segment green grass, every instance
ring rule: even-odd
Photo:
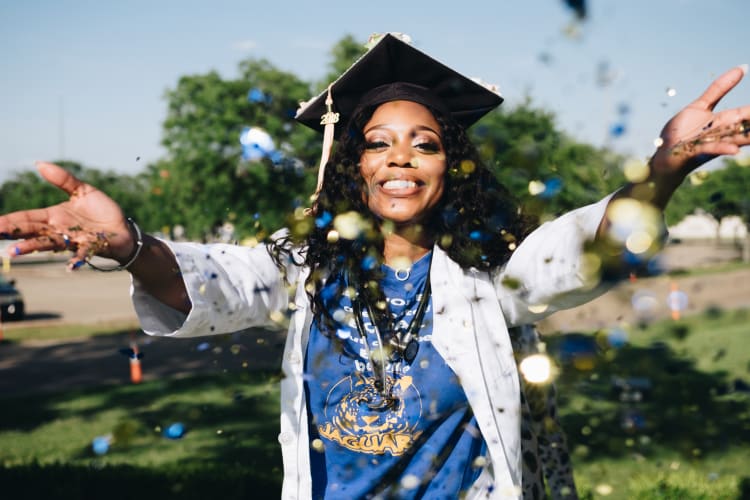
[[[278,440],[278,373],[240,372],[211,376],[18,397],[0,397],[0,480],[5,492],[22,487],[26,498],[101,498],[104,490],[107,498],[278,498],[282,472]],[[608,345],[606,332],[592,332],[600,348],[588,370],[565,365],[558,379],[561,421],[567,433],[579,489],[583,498],[629,499],[633,498],[702,499],[750,497],[750,471],[746,462],[750,445],[750,394],[732,390],[735,379],[750,381],[749,311],[710,311],[675,322],[665,321],[628,331],[628,345],[616,349]],[[613,391],[613,377],[647,377],[652,384],[639,401],[623,402]],[[94,437],[110,435],[112,446],[106,454],[96,456],[91,447]],[[170,440],[162,432],[173,422],[182,422],[188,431],[182,439]],[[623,416],[640,415],[641,426],[623,427]],[[554,353],[563,337],[549,337],[550,352]]]
[[[159,381],[140,384],[72,391],[49,396],[31,396],[3,399],[3,411],[0,420],[0,463],[6,466],[35,463],[41,464],[64,463],[76,465],[89,465],[93,459],[100,465],[128,464],[158,467],[171,464],[198,465],[207,460],[218,463],[231,463],[240,458],[247,459],[248,450],[273,457],[276,452],[273,443],[278,432],[277,427],[278,404],[277,377],[265,373],[244,373],[230,375]],[[90,448],[94,436],[112,436],[112,447],[106,455],[96,456]],[[187,430],[185,438],[174,440],[165,438],[162,431],[173,422],[181,422]]]
[[[599,348],[598,354],[587,363],[564,365],[557,381],[562,425],[566,430],[579,489],[597,498],[739,498],[740,482],[750,474],[746,461],[750,450],[750,393],[735,390],[737,382],[750,383],[750,354],[747,347],[750,336],[750,313],[746,310],[726,311],[710,310],[705,313],[676,321],[664,321],[628,331],[628,345],[618,348],[609,346],[606,332],[591,333]],[[623,393],[617,390],[614,382],[619,379],[648,380],[650,387]],[[560,347],[563,337],[549,339],[551,353]]]
[[[747,464],[747,449],[728,452],[716,458],[686,460],[682,456],[664,451],[659,457],[649,459],[635,453],[627,459],[600,459],[595,462],[576,463],[575,472],[578,489],[582,497],[605,498],[612,500],[669,498],[680,499],[740,499],[740,478],[748,475]]]
[[[53,394],[0,399],[0,483],[21,485],[30,479],[44,482],[47,478],[61,476],[67,478],[70,488],[55,498],[99,498],[97,486],[102,477],[108,477],[107,488],[120,491],[122,498],[135,498],[122,492],[136,493],[143,498],[206,498],[212,494],[219,498],[246,498],[251,490],[257,498],[277,498],[280,492],[281,464],[278,442],[278,377],[275,373],[241,373],[152,382],[135,385],[104,387]],[[99,436],[109,436],[112,445],[107,453],[98,456],[92,449],[92,440]],[[179,422],[188,430],[181,439],[168,439],[163,432],[170,425]],[[40,499],[51,492],[38,485]],[[205,484],[213,484],[213,493],[205,489]]]
[[[634,346],[647,346],[657,342],[667,342],[679,357],[693,360],[698,370],[713,373],[724,373],[729,377],[748,377],[750,373],[750,350],[747,345],[750,340],[750,310],[745,309],[725,311],[717,308],[711,308],[703,313],[676,321],[664,321],[650,325],[646,330],[634,330],[629,339]]]
[[[134,330],[139,331],[140,328],[137,322],[133,321],[129,322],[104,323],[92,324],[72,324],[41,326],[19,326],[4,324],[3,333],[3,340],[9,342],[21,342],[31,340],[66,340],[108,335],[116,335],[130,332]]]
[[[677,269],[665,273],[669,276],[682,277],[711,275],[711,274],[731,272],[741,270],[750,269],[750,263],[737,261],[732,261],[706,266]]]

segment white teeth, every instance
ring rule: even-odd
[[[405,189],[418,187],[417,186],[416,182],[412,181],[404,180],[389,180],[384,183],[383,186],[384,189]]]

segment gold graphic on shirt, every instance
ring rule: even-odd
[[[414,432],[422,411],[419,393],[412,384],[412,376],[388,377],[388,384],[391,388],[391,394],[395,401],[390,405],[373,408],[383,398],[375,385],[375,378],[358,374],[347,377],[338,382],[329,392],[324,411],[325,417],[328,421],[317,427],[320,435],[350,450],[365,453],[382,455],[387,452],[394,456],[402,455],[419,436],[420,432]],[[420,405],[417,411],[408,416],[406,411],[407,401]],[[346,393],[335,406],[329,407],[329,401],[342,392]]]

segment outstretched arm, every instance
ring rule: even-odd
[[[746,72],[746,67],[735,67],[717,78],[700,97],[684,108],[667,123],[661,133],[662,143],[649,163],[650,170],[644,179],[628,184],[612,196],[597,203],[568,213],[551,222],[547,222],[524,239],[495,280],[497,290],[508,324],[515,325],[537,321],[557,310],[574,307],[593,299],[632,271],[634,263],[646,263],[660,249],[663,233],[663,210],[674,192],[688,174],[711,159],[721,155],[737,154],[743,146],[750,144],[750,106],[715,112],[715,108],[723,96],[738,84]],[[585,258],[581,258],[582,247],[591,243],[592,238],[595,244],[585,250]]]
[[[59,166],[41,161],[37,166],[42,178],[69,194],[69,200],[50,207],[15,212],[0,216],[0,238],[20,240],[8,249],[12,257],[39,251],[71,251],[73,255],[68,263],[68,269],[77,269],[89,258],[96,255],[113,259],[123,264],[128,262],[135,253],[136,237],[117,203],[104,193],[93,186],[83,182]],[[177,264],[171,251],[161,242],[154,238],[143,234],[143,247],[137,259],[127,268],[147,291],[160,301],[176,309],[187,313],[191,308],[182,279],[176,271]]]

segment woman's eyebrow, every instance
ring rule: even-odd
[[[433,128],[426,125],[417,125],[413,127],[413,131],[428,131],[433,133],[440,137],[440,133]],[[364,130],[363,133],[366,134],[373,130],[384,129],[389,129],[390,125],[386,123],[374,125],[369,128]]]

